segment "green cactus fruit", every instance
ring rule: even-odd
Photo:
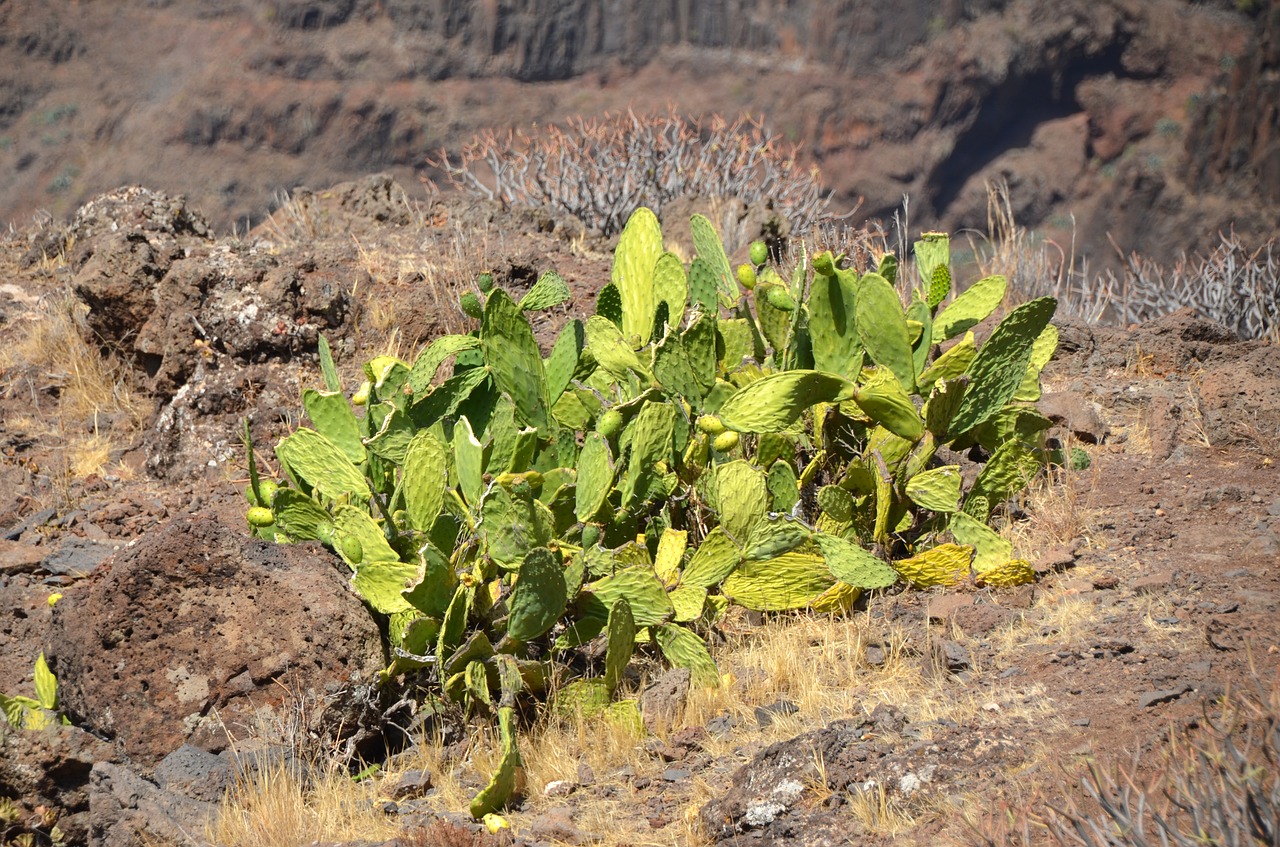
[[[636,626],[630,602],[624,597],[619,597],[610,608],[606,630],[607,636],[604,683],[611,696],[623,679],[626,667],[630,661],[635,647]]]
[[[1005,276],[995,275],[980,279],[960,294],[946,307],[937,314],[934,329],[934,339],[940,342],[956,336],[983,321],[995,311],[1003,300],[1007,289],[1007,280]]]
[[[595,546],[601,540],[601,528],[599,524],[589,523],[585,523],[582,528],[581,537],[581,542],[584,549],[589,549]]]
[[[248,509],[246,514],[246,518],[250,526],[261,528],[271,526],[275,521],[275,516],[269,507],[256,506]]]
[[[716,436],[712,441],[712,445],[715,450],[721,453],[729,453],[738,446],[740,439],[739,433],[732,431],[725,431]]]
[[[765,264],[768,260],[768,249],[766,243],[760,240],[756,240],[751,243],[749,249],[750,259],[753,264],[757,266]]]
[[[968,371],[972,382],[950,424],[950,433],[963,433],[984,422],[994,415],[1014,396],[1023,380],[1032,357],[1035,342],[1048,324],[1056,308],[1056,300],[1052,297],[1042,297],[1024,303],[1008,314],[995,329],[976,355]]]
[[[484,303],[481,298],[476,292],[470,291],[466,291],[461,294],[459,300],[460,306],[463,312],[470,317],[479,320],[483,318],[484,307]]]
[[[741,432],[780,432],[794,424],[807,409],[818,403],[833,403],[848,399],[854,394],[855,386],[847,380],[833,374],[807,370],[792,370],[768,375],[733,394],[719,409],[719,416],[727,428]]]
[[[718,435],[726,430],[725,425],[717,415],[702,415],[697,420],[696,426],[702,432],[712,436]]]
[[[268,507],[272,502],[278,489],[278,484],[272,480],[266,479],[260,479],[258,489],[260,504]]]
[[[364,380],[360,385],[352,396],[351,401],[354,406],[365,406],[368,402],[372,385],[370,381]]]
[[[624,418],[621,412],[616,409],[609,409],[602,414],[597,423],[597,431],[606,438],[613,439],[621,432],[624,424]]]
[[[873,362],[892,371],[907,392],[914,392],[916,384],[914,358],[905,314],[897,290],[886,280],[877,274],[868,274],[861,278],[855,308],[857,330],[863,346]]]
[[[343,533],[338,535],[335,540],[336,548],[343,558],[353,565],[359,565],[363,560],[363,546],[360,540],[355,535]]]
[[[757,281],[757,277],[755,269],[750,265],[745,263],[738,266],[737,271],[737,277],[738,281],[745,289],[750,290],[755,288]]]
[[[927,296],[927,303],[931,309],[937,308],[946,297],[950,290],[952,282],[951,272],[947,266],[941,265],[933,271]]]
[[[539,547],[531,551],[525,556],[509,601],[508,636],[518,641],[526,642],[544,635],[563,615],[568,598],[564,570],[549,549]]]
[[[560,276],[553,271],[549,271],[542,274],[535,283],[519,302],[518,306],[523,311],[540,311],[552,308],[566,302],[571,299],[572,295],[567,285]]]
[[[947,586],[956,585],[967,578],[973,557],[973,548],[965,545],[949,544],[942,544],[927,551],[905,559],[894,561],[893,566],[904,579],[918,587]]]
[[[796,301],[784,287],[780,286],[770,286],[766,292],[766,297],[770,305],[779,311],[788,312],[793,312],[796,307]]]
[[[837,270],[835,258],[830,251],[823,251],[813,257],[812,262],[814,268],[817,273],[826,276],[834,276]]]
[[[494,275],[490,272],[482,272],[477,279],[477,286],[481,293],[487,294],[494,288]]]

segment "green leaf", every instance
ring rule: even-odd
[[[34,670],[34,683],[39,705],[44,709],[52,711],[58,708],[57,680],[49,667],[42,650],[35,663]]]
[[[853,397],[854,384],[840,376],[813,370],[790,370],[769,375],[752,383],[731,396],[719,409],[719,415],[726,428],[741,432],[780,432],[788,428],[798,420],[805,410],[820,402],[832,403]]]

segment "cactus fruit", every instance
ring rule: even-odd
[[[267,527],[273,525],[275,521],[275,516],[269,507],[255,506],[248,509],[246,515],[246,519],[250,526],[261,528]]]
[[[745,263],[738,266],[736,274],[738,281],[745,289],[750,290],[754,289],[757,283],[757,277],[755,269],[750,265]]]
[[[785,288],[781,286],[770,286],[766,292],[766,297],[770,305],[776,309],[783,312],[791,312],[795,311],[797,305],[795,300]]]
[[[724,431],[713,438],[712,445],[717,452],[724,453],[728,453],[734,450],[738,446],[740,438],[739,433],[734,431]]]
[[[765,264],[768,260],[768,249],[766,243],[760,240],[752,241],[749,247],[749,253],[751,262],[757,266]]]
[[[621,412],[616,409],[609,409],[601,415],[597,422],[597,431],[606,438],[613,439],[621,432],[624,422],[624,418]]]
[[[703,415],[698,418],[696,426],[699,430],[707,435],[714,436],[724,432],[726,428],[722,420],[717,415]]]
[[[357,390],[352,396],[352,404],[356,406],[363,406],[367,405],[372,385],[370,381],[366,380],[360,384]]]
[[[484,304],[477,292],[467,291],[461,294],[459,300],[461,310],[468,316],[478,320],[483,319]]]
[[[494,275],[490,272],[482,272],[477,279],[477,287],[482,293],[487,294],[491,291],[494,286]]]

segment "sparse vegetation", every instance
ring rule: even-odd
[[[829,202],[814,170],[806,170],[798,160],[798,148],[786,144],[757,119],[744,115],[730,122],[716,115],[703,121],[672,113],[652,115],[625,112],[593,119],[571,118],[564,126],[550,125],[536,132],[482,133],[455,155],[442,151],[427,163],[441,171],[452,186],[512,206],[548,206],[560,209],[608,236],[619,231],[633,210],[645,205],[661,216],[667,203],[680,197],[733,198],[750,204],[766,203],[802,231],[822,215]]]

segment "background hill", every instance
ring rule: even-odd
[[[1218,229],[1234,226],[1245,238],[1265,238],[1280,225],[1280,8],[1269,2],[955,0],[888,4],[857,0],[782,0],[616,4],[530,0],[474,3],[397,0],[121,0],[107,4],[53,0],[3,0],[0,4],[0,221],[23,227],[41,210],[63,218],[92,196],[129,182],[188,196],[222,231],[257,223],[284,191],[303,185],[317,187],[387,169],[414,191],[430,151],[457,148],[481,128],[524,127],[622,108],[758,115],[820,167],[839,213],[862,202],[852,221],[889,215],[909,194],[913,227],[986,228],[986,181],[1006,180],[1018,222],[1067,241],[1075,214],[1077,244],[1097,260],[1115,257],[1109,242],[1161,260],[1214,245]]]

